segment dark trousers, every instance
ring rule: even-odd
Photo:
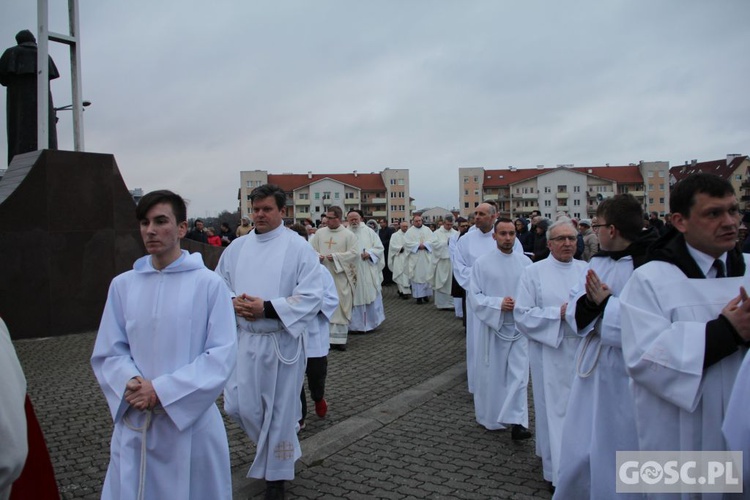
[[[308,358],[307,361],[306,372],[309,390],[313,401],[317,402],[324,398],[325,390],[325,384],[327,373],[327,356],[322,357]],[[304,385],[301,392],[302,412],[302,420],[305,420],[307,413],[307,404]]]

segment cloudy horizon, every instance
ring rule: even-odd
[[[129,188],[173,189],[191,201],[190,216],[204,216],[236,209],[241,170],[267,170],[271,173],[315,173],[377,172],[387,168],[409,168],[411,193],[418,208],[459,206],[458,167],[527,168],[565,164],[580,166],[626,165],[640,161],[669,161],[671,165],[725,158],[727,154],[748,154],[750,133],[746,84],[750,75],[750,34],[743,23],[750,13],[750,3],[740,0],[711,3],[698,0],[525,2],[422,0],[241,2],[227,0],[209,3],[195,1],[127,2],[80,0],[82,49],[83,97],[93,103],[84,114],[86,151],[112,153]],[[0,49],[15,45],[14,34],[26,27],[36,33],[36,2],[10,2],[0,20]],[[50,51],[63,77],[51,83],[56,107],[71,103],[67,48],[52,43]],[[50,2],[50,30],[67,33],[66,1]],[[58,127],[60,149],[72,149],[70,116],[61,112]],[[0,147],[7,152],[5,120],[0,123]]]

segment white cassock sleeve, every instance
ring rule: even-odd
[[[295,284],[290,295],[269,299],[285,328],[292,336],[296,338],[302,335],[308,323],[320,310],[323,293],[322,283],[318,274],[321,270],[319,260],[316,253],[304,240],[299,240],[305,245],[297,251],[287,251],[284,272],[293,272],[291,279]],[[298,238],[297,234],[292,235]]]
[[[529,266],[524,269],[515,298],[516,304],[513,312],[516,326],[519,331],[530,339],[554,348],[558,348],[565,334],[561,326],[562,320],[560,312],[561,306],[540,307],[536,305],[541,299],[541,285],[538,280],[537,268]]]
[[[485,324],[489,326],[492,330],[499,331],[504,323],[504,315],[508,313],[501,311],[502,301],[504,297],[497,297],[486,295],[485,287],[486,283],[496,278],[488,275],[492,272],[486,269],[483,273],[476,264],[471,270],[470,290],[467,294],[467,299],[470,303],[471,308],[478,319]]]
[[[465,234],[464,237],[457,239],[456,249],[453,254],[453,259],[452,263],[453,267],[453,273],[456,280],[464,290],[469,290],[471,278],[471,267],[467,264],[467,259],[469,252],[466,236]]]
[[[339,305],[339,300],[337,290],[331,274],[321,265],[319,265],[321,278],[323,285],[323,290],[324,290],[320,314],[321,312],[330,323]]]
[[[9,493],[13,483],[20,475],[26,461],[28,450],[26,417],[25,412],[26,380],[5,324],[0,318],[0,444],[1,448],[0,457],[0,498],[6,498],[5,493]]]
[[[700,391],[703,374],[703,362],[705,347],[705,322],[691,321],[671,321],[669,314],[660,310],[658,298],[647,277],[637,270],[633,277],[627,283],[622,294],[623,313],[622,318],[623,333],[622,348],[628,373],[636,382],[661,398],[689,412],[695,410],[700,399]]]
[[[125,326],[125,319],[122,305],[124,301],[120,294],[117,277],[111,284],[96,339],[91,361],[93,370],[98,380],[108,404],[113,421],[118,423],[129,406],[124,397],[125,388],[128,381],[134,377],[141,375],[131,355],[130,346]]]
[[[365,251],[370,255],[370,259],[373,264],[379,264],[378,266],[380,269],[384,268],[385,262],[383,261],[384,255],[384,247],[381,241],[377,235],[374,231],[370,230],[372,234],[370,235],[370,239],[371,239],[369,248],[366,248]]]

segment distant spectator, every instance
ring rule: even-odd
[[[204,222],[200,219],[196,219],[194,223],[194,228],[186,234],[186,238],[206,244],[208,244],[207,234],[204,230]]]
[[[571,221],[577,232],[577,236],[576,251],[573,258],[577,260],[583,260],[583,254],[585,247],[585,245],[582,234],[580,232],[579,223],[577,219],[573,218],[572,217]]]
[[[589,219],[582,219],[579,223],[579,230],[583,238],[584,246],[582,257],[583,261],[590,261],[591,257],[599,251],[599,242],[597,234],[593,230],[593,222]]]
[[[664,219],[664,226],[661,231],[660,234],[665,234],[671,230],[673,226],[671,222],[671,213],[666,213]]]
[[[219,236],[221,239],[221,245],[225,247],[229,245],[236,237],[235,233],[232,232],[228,223],[225,222],[221,223]]]
[[[524,252],[531,253],[533,252],[533,240],[529,231],[528,227],[528,223],[525,219],[518,217],[514,222],[516,232],[516,236],[523,248]]]
[[[661,234],[665,224],[659,217],[658,212],[652,211],[649,216],[649,226],[655,228],[659,234]]]
[[[222,245],[221,236],[216,235],[214,227],[210,227],[206,229],[207,240],[209,245],[220,247]]]
[[[546,232],[552,222],[548,219],[545,218],[538,221],[535,226],[535,234],[532,260],[535,262],[545,259],[549,255],[550,251],[547,243]]]
[[[253,228],[249,216],[243,216],[241,220],[241,225],[237,227],[236,232],[236,237],[246,236]]]

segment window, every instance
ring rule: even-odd
[[[467,177],[466,175],[463,179],[464,184],[465,183],[468,183],[469,181],[468,175]]]
[[[551,214],[549,213],[545,213],[545,218],[550,219],[551,219]]]
[[[315,193],[314,194],[314,199],[319,200],[320,198],[320,194],[321,193],[317,192]]]
[[[467,196],[469,195],[469,191],[468,190],[464,190],[464,195]]]
[[[580,186],[574,186],[574,187],[573,191],[577,193],[580,192]]]
[[[340,193],[339,192],[335,192],[334,194],[334,198],[337,199],[341,198],[340,197]]]
[[[654,198],[649,198],[649,203],[650,205],[654,203]]]
[[[664,177],[664,173],[663,171],[659,171],[658,173],[658,177],[664,178],[662,177]]]
[[[740,181],[742,180],[742,176],[741,174],[737,174],[736,176],[735,174],[735,180]]]
[[[248,188],[253,187],[252,181],[248,181],[247,180],[246,185]]]
[[[309,198],[309,194],[307,193],[299,193],[298,195],[298,199],[303,200],[308,200]]]
[[[323,200],[330,200],[331,198],[331,196],[330,192],[323,192]]]
[[[557,188],[557,192],[560,193],[566,193],[567,191],[567,185],[558,185]]]
[[[348,192],[346,193],[345,194],[345,199],[354,199],[355,197],[355,193],[353,192]]]
[[[664,204],[665,200],[665,198],[664,197],[660,197],[660,203],[663,204]]]
[[[478,182],[478,176],[474,176],[473,178],[473,182],[476,182],[474,183]]]
[[[296,208],[299,213],[309,213],[309,206],[301,206]]]
[[[580,206],[581,204],[581,200],[577,199],[573,200],[573,205],[576,206]]]
[[[469,203],[467,202],[464,203],[464,208],[469,208]],[[249,209],[248,210],[249,212]]]
[[[396,185],[396,179],[390,179],[390,185]]]
[[[479,195],[479,190],[477,189],[478,190],[474,190],[474,195],[477,196]]]
[[[395,211],[397,210],[396,205],[390,205],[390,209],[391,211]]]
[[[544,193],[551,193],[551,187],[549,186],[545,186],[544,189]]]
[[[651,191],[654,189],[653,185],[654,184],[650,183],[648,185],[648,190]]]
[[[321,211],[321,208],[318,206],[315,207],[315,212],[318,213]]]
[[[399,209],[400,211],[404,211],[405,210],[405,206],[403,205],[399,205]]]
[[[403,179],[398,179],[397,182],[397,184],[401,186],[405,185],[405,180]]]
[[[648,179],[649,178],[653,178],[654,174],[654,172],[653,171],[649,171],[647,174]]]
[[[403,192],[399,192],[398,195],[399,198],[404,198],[405,196],[404,197],[405,193]]]
[[[247,196],[247,201],[251,201],[251,196],[249,193]]]
[[[659,186],[660,186],[659,189],[663,191],[665,189],[665,185],[664,183],[660,183]]]
[[[474,208],[478,207],[479,203],[477,202],[474,203]]]
[[[544,202],[544,206],[546,207],[550,207],[551,205],[551,201],[549,200],[545,200]]]

